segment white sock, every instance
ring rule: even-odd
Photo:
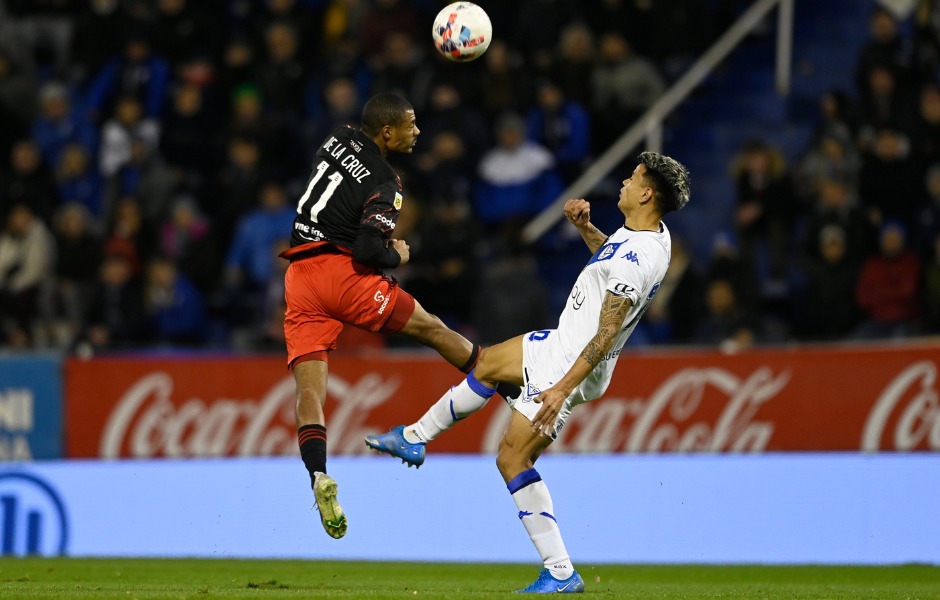
[[[520,474],[506,485],[509,490],[519,511],[519,517],[541,557],[545,568],[549,569],[554,578],[565,581],[573,575],[574,569],[564,543],[557,523],[554,518],[553,503],[547,487],[536,470],[532,468]]]
[[[449,389],[439,400],[435,402],[417,422],[404,428],[404,438],[410,443],[427,443],[436,438],[439,434],[453,426],[456,422],[481,409],[495,393],[495,389],[491,389],[479,382],[471,371],[461,383]]]

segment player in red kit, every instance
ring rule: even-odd
[[[326,474],[327,437],[324,412],[328,371],[328,358],[345,323],[373,332],[405,334],[438,351],[449,363],[466,373],[475,365],[480,348],[446,326],[440,319],[429,313],[390,276],[382,272],[409,262],[409,246],[405,241],[392,238],[403,200],[401,181],[385,158],[390,152],[411,153],[420,133],[411,104],[395,94],[380,94],[370,99],[363,108],[360,127],[344,126],[335,130],[322,144],[315,155],[312,174],[298,203],[289,249],[280,255],[291,261],[285,276],[285,331],[288,361],[296,382],[296,415],[300,452],[310,476],[322,524],[329,535],[338,539],[346,533],[347,519],[338,502],[336,481]]]

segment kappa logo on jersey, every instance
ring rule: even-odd
[[[625,259],[639,265],[639,260],[638,256],[634,251],[630,250],[624,256]]]
[[[611,259],[615,256],[619,248],[624,242],[617,242],[603,245],[589,261],[589,265],[597,262]]]
[[[403,201],[403,197],[402,194],[396,192],[395,197],[393,204],[393,205],[396,210],[400,210],[402,206]]]

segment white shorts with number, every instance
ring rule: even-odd
[[[542,392],[550,387],[567,373],[571,365],[557,342],[556,330],[541,330],[525,334],[523,338],[523,381],[522,392],[519,397],[508,402],[511,407],[532,421],[543,405],[534,401]],[[585,401],[578,387],[567,399],[561,409],[555,422],[552,434],[553,440],[564,426],[570,414],[572,407]]]

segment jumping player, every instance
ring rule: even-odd
[[[618,202],[626,224],[608,237],[590,222],[590,204],[581,198],[566,201],[564,215],[575,226],[593,254],[576,281],[556,328],[534,331],[483,350],[477,365],[462,382],[448,390],[417,422],[365,439],[368,446],[418,466],[425,461],[425,445],[462,419],[483,407],[494,393],[497,381],[522,385],[523,393],[514,400],[507,400],[514,411],[498,447],[497,466],[519,511],[518,515],[542,559],[544,567],[535,581],[521,592],[538,593],[574,593],[584,591],[584,582],[572,565],[556,521],[548,488],[533,465],[564,426],[574,406],[599,398],[609,385],[619,354],[655,294],[667,270],[671,254],[670,233],[661,220],[665,214],[682,208],[689,200],[690,188],[688,171],[674,159],[652,152],[643,152],[632,175],[623,182]]]
[[[336,481],[326,474],[327,434],[324,410],[326,399],[329,353],[336,348],[336,341],[345,323],[373,332],[397,333],[409,336],[438,351],[448,362],[466,373],[475,365],[480,348],[446,326],[439,318],[428,313],[390,276],[381,272],[409,262],[409,244],[392,237],[403,201],[401,181],[385,158],[390,152],[411,153],[419,134],[413,108],[407,101],[393,94],[379,94],[364,104],[360,127],[344,126],[337,129],[322,143],[314,158],[313,171],[298,204],[289,248],[280,255],[291,261],[285,276],[285,332],[288,361],[296,382],[296,418],[300,451],[310,477],[322,524],[329,535],[340,539],[347,530],[347,519],[338,502]]]

